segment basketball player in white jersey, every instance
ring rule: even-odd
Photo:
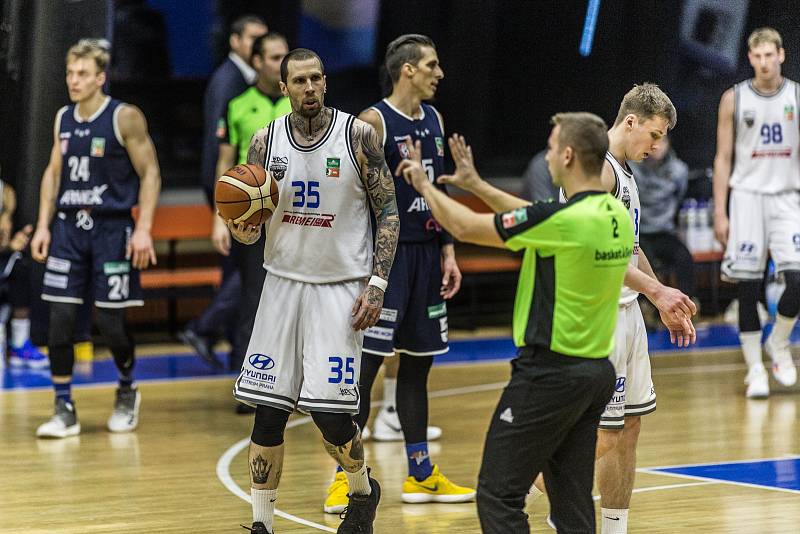
[[[614,395],[602,415],[598,431],[596,476],[601,496],[602,534],[623,534],[627,532],[627,520],[635,473],[636,451],[642,416],[656,410],[656,397],[651,375],[646,330],[637,299],[641,292],[656,306],[673,339],[680,346],[687,346],[695,340],[695,331],[690,318],[696,313],[696,306],[685,294],[658,281],[645,255],[639,248],[639,229],[642,216],[637,185],[627,161],[641,161],[657,148],[661,138],[676,124],[676,110],[667,95],[653,83],[634,86],[624,97],[614,124],[609,131],[609,148],[601,177],[604,186],[628,208],[634,227],[633,253],[619,302],[619,313],[615,333],[615,346],[610,358],[617,375]],[[541,475],[531,490],[534,499],[544,489]]]
[[[778,272],[784,276],[786,288],[779,302],[775,325],[764,346],[771,358],[773,375],[778,383],[788,387],[796,383],[797,373],[789,348],[789,337],[800,309],[800,192],[799,125],[800,85],[782,76],[781,68],[785,55],[780,34],[774,29],[766,27],[755,30],[748,39],[748,57],[755,76],[737,84],[723,94],[719,107],[716,156],[714,162],[713,185],[715,207],[714,224],[716,238],[726,248],[722,266],[722,276],[737,283],[739,307],[739,335],[744,357],[749,369],[745,379],[747,398],[766,398],[769,394],[769,384],[761,353],[761,326],[757,310],[763,274],[769,251]]]
[[[290,413],[297,407],[309,412],[322,434],[326,449],[345,471],[350,489],[349,504],[338,533],[371,533],[381,487],[368,475],[359,427],[351,419],[359,410],[358,383],[364,329],[377,324],[400,231],[393,179],[385,161],[381,140],[371,125],[323,104],[326,82],[322,60],[312,50],[296,49],[286,55],[281,65],[281,90],[291,101],[292,113],[256,133],[249,148],[248,163],[262,165],[280,180],[280,201],[269,223],[264,258],[267,273],[249,347],[233,393],[238,400],[257,406],[249,453],[253,515],[251,533],[270,534],[284,454],[283,435]],[[228,223],[236,240],[251,244],[260,236],[260,228]],[[377,221],[374,248],[370,219],[370,207]]]

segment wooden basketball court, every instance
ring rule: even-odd
[[[139,382],[143,397],[140,429],[134,434],[112,435],[104,427],[112,405],[113,385],[87,386],[73,390],[83,430],[81,436],[55,441],[35,440],[35,427],[52,414],[52,392],[48,389],[0,392],[0,533],[205,533],[244,532],[238,525],[251,523],[250,505],[242,499],[247,496],[246,446],[252,417],[233,414],[232,377]],[[744,366],[737,351],[658,355],[652,359],[659,409],[644,420],[639,452],[639,467],[646,468],[701,463],[718,464],[748,460],[800,458],[799,392],[776,393],[767,401],[745,401],[743,391]],[[798,487],[798,462],[778,462],[776,486],[639,471],[629,524],[631,533],[792,533],[800,523],[800,490],[779,487],[783,481]],[[468,485],[476,480],[487,422],[509,373],[508,363],[474,363],[435,366],[431,378],[431,421],[445,429],[443,438],[431,446],[431,457],[453,481]],[[340,519],[322,513],[322,504],[334,465],[322,448],[320,435],[308,417],[295,415],[286,434],[287,451],[278,503],[281,514],[275,521],[275,532],[334,532]],[[379,533],[479,533],[475,504],[406,505],[400,502],[400,487],[407,470],[402,443],[368,443],[367,459],[384,490],[375,530]],[[550,532],[544,521],[548,507],[545,497],[536,503],[531,522],[532,532]]]

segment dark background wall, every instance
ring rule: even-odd
[[[612,123],[622,95],[635,83],[650,81],[660,84],[674,100],[680,116],[673,140],[678,153],[694,167],[709,167],[713,158],[717,103],[725,87],[752,74],[746,59],[746,34],[759,25],[772,25],[783,33],[787,55],[784,74],[797,79],[800,29],[797,2],[782,0],[727,0],[747,7],[735,68],[726,71],[714,68],[709,61],[689,56],[679,34],[684,6],[693,1],[604,0],[601,5],[592,54],[583,58],[577,51],[586,11],[586,0],[404,0],[358,0],[357,6],[378,2],[373,62],[329,73],[329,103],[355,114],[381,97],[376,69],[387,43],[402,32],[428,33],[437,43],[446,76],[435,103],[444,114],[447,130],[464,133],[474,147],[480,168],[488,175],[519,176],[530,156],[544,146],[551,114],[566,110],[590,109]],[[165,187],[193,187],[198,169],[202,94],[209,73],[227,53],[228,24],[235,16],[252,12],[263,16],[271,28],[287,35],[291,46],[312,46],[300,0],[0,0],[3,18],[0,22],[0,118],[3,128],[0,156],[4,177],[16,185],[21,195],[21,219],[35,218],[39,177],[47,161],[54,112],[67,101],[63,75],[63,56],[69,45],[80,37],[105,35],[115,41],[111,93],[145,109],[162,166]],[[334,9],[347,3],[342,0],[329,0]],[[714,28],[697,30],[701,37]],[[319,50],[324,60],[329,50]]]

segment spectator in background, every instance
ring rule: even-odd
[[[640,200],[642,211],[648,215],[641,219],[640,240],[641,247],[646,251],[655,271],[663,279],[673,273],[676,277],[677,288],[691,298],[696,304],[694,263],[690,252],[677,235],[676,222],[677,213],[688,188],[689,169],[686,163],[679,158],[671,147],[668,135],[662,141],[649,157],[641,162],[630,162],[638,184]]]
[[[230,51],[227,58],[212,74],[204,95],[204,113],[203,146],[201,162],[201,184],[210,208],[216,213],[214,202],[214,188],[220,140],[226,136],[225,120],[228,103],[243,92],[256,81],[256,73],[250,64],[253,43],[256,38],[267,33],[267,25],[261,18],[253,15],[245,15],[232,22],[229,40]],[[185,330],[178,334],[181,341],[191,346],[202,359],[216,367],[222,366],[214,354],[213,347],[220,325],[225,326],[227,336],[235,350],[236,338],[237,310],[241,288],[240,275],[231,257],[225,254],[221,262],[223,270],[223,281],[213,300],[200,316],[188,324]]]
[[[558,189],[553,185],[552,178],[549,172],[545,158],[547,150],[542,150],[535,155],[528,165],[523,175],[523,184],[522,197],[532,202],[554,200],[558,200]]]

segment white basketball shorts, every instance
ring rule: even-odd
[[[261,404],[289,411],[297,406],[307,411],[315,411],[357,414],[359,410],[358,384],[363,337],[363,332],[353,330],[351,312],[355,302],[365,287],[365,282],[361,280],[321,284],[300,282],[267,273],[264,284],[252,334],[240,374],[234,385],[234,398],[250,405]]]
[[[638,302],[635,300],[629,304],[620,306],[618,310],[618,318],[615,331],[614,348],[609,358],[615,369],[617,378],[613,395],[601,417],[599,428],[609,430],[620,430],[624,428],[624,417],[647,415],[656,410],[656,395],[652,380],[646,329]]]
[[[729,207],[730,221],[728,241],[721,267],[723,278],[730,280],[762,280],[769,251],[778,272],[789,270],[800,270],[800,192],[790,191],[773,194],[762,194],[739,190],[731,190]]]

